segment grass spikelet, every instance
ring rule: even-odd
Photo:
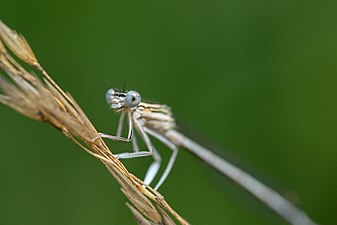
[[[0,95],[0,102],[10,107],[16,111],[32,119],[48,123],[59,130],[68,138],[79,146],[84,150],[101,161],[121,186],[122,193],[126,195],[132,205],[128,204],[128,206],[137,219],[138,224],[165,224],[170,225],[175,224],[174,220],[181,224],[189,224],[182,217],[171,208],[161,195],[150,187],[142,188],[143,182],[128,171],[120,161],[116,159],[102,139],[98,139],[93,144],[92,140],[99,135],[94,126],[81,108],[70,94],[63,91],[41,66],[28,43],[23,36],[10,28],[0,21],[0,68],[8,75],[9,79],[5,78],[3,73],[0,73],[0,90],[3,92]],[[42,75],[44,79],[39,79],[36,75],[25,70],[23,66],[11,55],[10,51],[19,59],[31,66],[36,68]]]

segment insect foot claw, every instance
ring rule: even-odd
[[[113,155],[115,156],[114,163],[115,163],[119,160],[120,156],[117,154],[118,155]]]
[[[101,133],[97,133],[99,134],[90,141],[93,142],[94,142],[100,138],[101,138]]]
[[[164,198],[160,193],[156,193],[158,194],[154,197],[160,202],[161,202],[165,199]]]

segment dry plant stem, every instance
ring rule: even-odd
[[[0,94],[0,102],[12,108],[22,114],[30,118],[50,124],[59,130],[68,138],[79,146],[84,150],[101,161],[121,186],[122,191],[132,204],[128,206],[136,218],[137,224],[159,224],[170,225],[175,224],[169,215],[181,224],[189,224],[183,218],[170,207],[161,195],[150,187],[142,188],[143,182],[128,171],[120,161],[119,162],[101,138],[92,143],[92,139],[98,136],[98,133],[86,115],[69,93],[63,91],[41,66],[24,37],[8,27],[0,20],[0,67],[10,77],[10,81],[0,75],[0,89],[3,94]],[[10,54],[7,49],[8,49],[18,58],[29,65],[35,68],[45,77],[42,82],[38,77],[24,69]]]

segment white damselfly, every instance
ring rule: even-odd
[[[106,138],[118,141],[132,142],[133,148],[133,152],[126,152],[115,155],[119,159],[126,159],[149,156],[153,157],[154,161],[148,169],[143,182],[147,185],[151,184],[158,172],[161,162],[161,158],[148,136],[152,136],[156,138],[172,150],[172,154],[166,167],[162,175],[154,189],[157,190],[163,184],[170,172],[176,159],[178,151],[178,147],[182,147],[190,151],[199,157],[208,164],[219,171],[223,174],[231,179],[258,199],[269,207],[281,217],[285,220],[294,225],[315,225],[316,223],[307,216],[304,212],[278,193],[262,183],[244,171],[195,142],[176,130],[176,123],[170,108],[166,105],[145,103],[141,101],[141,97],[139,93],[135,91],[118,91],[110,88],[106,94],[106,101],[114,111],[121,113],[116,135],[112,135],[101,133],[93,141],[99,138]],[[147,150],[140,150],[134,133],[135,129],[146,145]],[[128,133],[127,137],[121,137],[125,116],[127,116],[128,122]]]

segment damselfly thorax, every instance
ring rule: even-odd
[[[147,128],[155,131],[161,134],[162,134],[171,129],[177,128],[176,127],[176,123],[171,111],[171,108],[165,105],[156,104],[144,103],[142,102],[134,109],[133,114],[133,118],[139,121],[140,125],[141,125]]]

